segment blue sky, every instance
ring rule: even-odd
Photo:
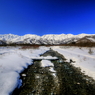
[[[41,35],[50,34],[63,34],[61,33],[67,34],[71,33],[76,35],[77,34],[84,33],[91,34],[95,34],[95,0],[0,0],[0,34],[10,34],[8,33],[20,35],[31,34]]]

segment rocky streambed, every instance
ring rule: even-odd
[[[30,66],[25,70],[21,73],[21,78],[23,83],[21,87],[19,89],[15,89],[15,90],[12,95],[95,95],[95,80],[94,80],[90,77],[81,72],[80,68],[77,68],[71,65],[71,62],[66,62],[66,60],[64,56],[55,51],[51,50],[50,50],[41,55],[42,56],[49,56],[56,57],[59,59],[57,60],[50,60],[46,62],[49,62],[49,61],[54,65],[46,66],[45,67],[40,64],[42,64],[42,60],[34,60],[34,64]],[[47,61],[43,61],[45,62]]]

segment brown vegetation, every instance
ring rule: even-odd
[[[22,46],[22,49],[31,48],[37,48],[41,46],[47,46],[45,47],[56,46],[73,46],[86,47],[95,47],[95,42],[91,42],[87,41],[88,42],[77,42],[79,43],[75,42],[72,42],[68,44],[55,44],[51,45],[39,44],[41,45],[37,44],[14,44],[16,43],[12,44],[0,45],[1,46]]]
[[[19,49],[38,49],[39,47],[39,45],[35,45],[31,46],[23,46]]]
[[[93,42],[81,42],[83,43],[79,42],[81,43],[71,43],[67,45],[71,46],[75,46],[86,47],[94,47],[95,45],[95,43]]]

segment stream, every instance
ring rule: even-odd
[[[46,60],[48,63],[49,61],[53,64],[52,66],[48,66],[44,67],[40,64],[42,64],[42,60],[33,60],[34,64],[31,65],[19,75],[21,75],[22,82],[23,82],[21,87],[18,90],[17,88],[13,91],[12,95],[95,95],[95,80],[92,80],[94,79],[90,77],[81,72],[80,68],[77,68],[72,65],[71,62],[66,62],[66,60],[64,56],[55,51],[51,50],[48,51],[41,55],[42,56],[46,57],[47,56],[57,57],[59,59],[57,60]]]

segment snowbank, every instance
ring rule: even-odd
[[[24,69],[28,67],[28,65],[32,64],[31,57],[36,57],[40,55],[38,54],[41,54],[48,50],[49,49],[45,47],[41,47],[38,49],[34,49],[36,50],[32,49],[22,50],[23,49],[8,47],[9,48],[1,47],[0,48],[0,95],[9,95],[15,88],[21,84],[21,81],[19,79],[20,75],[19,77],[19,73],[23,71]]]
[[[92,48],[76,47],[74,47],[66,46],[68,47],[64,46],[59,46],[57,47],[50,47],[53,49],[56,51],[57,51],[61,54],[64,55],[64,56],[67,60],[68,61],[70,62],[70,58],[71,59],[74,61],[76,62],[71,64],[75,65],[73,66],[80,67],[82,72],[85,72],[86,75],[90,75],[89,76],[94,78],[95,80],[95,48],[94,47]]]

